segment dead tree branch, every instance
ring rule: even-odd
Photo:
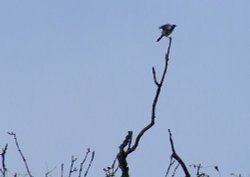
[[[80,165],[79,173],[78,177],[81,177],[82,172],[83,168],[83,166],[90,152],[90,149],[88,148],[84,158]]]
[[[61,177],[65,176],[63,175],[64,167],[64,163],[61,163]]]
[[[73,173],[78,172],[78,177],[81,177],[82,176],[83,168],[84,164],[86,164],[87,159],[89,155],[90,151],[91,153],[91,157],[88,164],[88,165],[84,174],[84,177],[86,177],[87,176],[90,169],[94,160],[95,155],[95,151],[91,151],[90,148],[88,148],[84,157],[82,161],[79,166],[79,170],[76,166],[77,157],[76,159],[73,155],[71,158],[70,166],[69,168],[68,177],[74,176],[73,175]],[[61,163],[61,177],[64,177],[64,163]]]
[[[180,164],[178,163],[174,169],[173,173],[171,177],[174,177],[178,168]]]
[[[71,158],[71,163],[68,177],[71,177],[72,173],[76,172],[77,170],[76,166],[75,168],[74,165],[75,161],[76,163],[77,157],[76,159],[73,155]]]
[[[27,165],[27,161],[20,148],[19,145],[16,134],[12,132],[8,132],[8,134],[13,136],[15,141],[16,146],[19,152],[19,153],[21,156],[26,168],[27,174],[28,172],[29,177],[33,177],[33,176],[30,171],[29,168],[28,163]]]
[[[95,151],[93,151],[91,157],[90,161],[84,175],[84,177],[86,177],[93,162],[95,155]]]
[[[171,146],[172,152],[172,153],[171,157],[175,159],[181,166],[186,176],[187,177],[191,177],[191,176],[184,162],[176,152],[174,146],[173,140],[172,138],[172,134],[170,130],[170,129],[168,130],[169,134],[169,138]]]
[[[175,161],[171,156],[170,158],[170,162],[166,172],[165,177],[167,177],[169,173],[172,166],[173,164],[174,166]]]
[[[116,166],[117,158],[115,158],[111,166],[112,167],[107,167],[103,169],[105,173],[106,177],[114,177],[116,172],[118,171],[119,167],[120,166]]]
[[[6,175],[7,169],[5,162],[5,157],[8,146],[8,145],[7,143],[3,149],[2,148],[2,153],[0,154],[2,159],[2,163],[1,161],[2,165],[2,168],[0,168],[0,172],[1,172],[3,177],[7,176]]]
[[[169,58],[171,45],[172,41],[172,38],[169,38],[169,43],[165,57],[165,63],[162,75],[159,82],[157,79],[156,72],[154,67],[152,68],[153,78],[154,82],[157,87],[155,95],[153,100],[151,114],[150,123],[141,130],[137,136],[133,145],[131,145],[132,141],[132,138],[133,132],[131,131],[130,130],[122,143],[119,147],[119,154],[118,152],[117,157],[119,164],[119,169],[120,167],[122,173],[121,177],[129,177],[129,169],[127,161],[127,156],[134,151],[135,151],[138,146],[141,139],[144,133],[148,130],[155,124],[156,112],[156,108],[163,84],[167,71]],[[124,148],[127,147],[127,149]]]
[[[55,166],[54,168],[50,170],[45,173],[45,177],[48,177],[56,168]]]
[[[196,176],[199,177],[208,177],[210,176],[206,173],[201,171],[208,168],[216,170],[219,174],[221,176],[219,169],[220,168],[216,165],[213,165],[203,166],[200,164],[196,165],[198,164],[193,164],[188,166],[191,167],[195,169],[196,171]]]

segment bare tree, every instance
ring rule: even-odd
[[[156,72],[155,67],[152,68],[153,81],[156,87],[155,94],[152,103],[151,112],[149,122],[145,127],[143,127],[133,141],[133,131],[129,131],[122,142],[119,147],[119,151],[116,156],[111,166],[107,167],[103,169],[105,173],[106,177],[114,177],[119,168],[121,172],[121,177],[130,177],[129,172],[129,164],[127,160],[128,156],[137,149],[144,134],[150,129],[154,126],[156,118],[156,110],[159,98],[166,76],[168,68],[168,64],[170,57],[170,53],[172,41],[172,37],[169,37],[169,41],[165,57],[163,70],[160,77],[158,79]],[[217,165],[205,166],[200,165],[202,164],[195,165],[195,164],[187,166],[186,164],[176,151],[171,130],[168,130],[169,136],[169,140],[172,152],[170,156],[170,161],[166,171],[165,177],[171,176],[172,177],[176,176],[177,169],[181,169],[185,175],[185,177],[192,177],[187,167],[194,168],[196,172],[195,176],[200,177],[209,177],[209,175],[203,171],[205,168],[210,167],[218,172],[219,176],[221,176],[219,169]],[[60,170],[60,177],[73,177],[74,175],[78,177],[87,177],[95,157],[95,151],[91,152],[89,147],[79,165],[77,165],[78,159],[72,155],[70,162],[69,171],[65,173],[64,167],[64,163],[61,163]],[[26,172],[23,176],[33,177],[31,172],[27,161],[20,147],[16,134],[12,132],[8,132],[8,134],[14,137],[15,144],[25,166]],[[1,177],[6,177],[8,171],[6,161],[6,155],[8,147],[7,143],[0,154],[1,160],[0,171]],[[51,176],[51,173],[56,169],[54,168],[45,172],[45,177]],[[242,177],[242,174],[237,175],[231,172],[231,176]],[[13,177],[17,177],[17,173],[15,173]],[[85,164],[85,172],[83,173],[84,166]]]

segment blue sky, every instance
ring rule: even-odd
[[[166,23],[174,23],[178,25],[172,35],[173,41],[167,77],[157,108],[157,118],[155,126],[144,136],[138,150],[129,157],[131,176],[164,176],[169,161],[170,149],[167,128],[172,130],[177,151],[187,164],[200,163],[206,165],[217,164],[221,170],[222,176],[229,176],[230,172],[249,174],[250,143],[248,139],[250,132],[250,59],[250,38],[249,34],[250,24],[250,2],[246,0],[213,1],[209,0],[169,1],[119,1],[111,0],[105,1],[27,0],[0,1],[0,121],[0,131],[1,147],[9,143],[8,157],[7,161],[10,171],[26,172],[12,139],[6,132],[13,131],[17,133],[21,147],[29,163],[32,173],[36,176],[44,175],[47,168],[51,169],[57,167],[52,176],[59,175],[60,163],[69,164],[71,155],[82,157],[88,147],[96,151],[96,157],[89,176],[104,176],[102,169],[111,164],[127,131],[132,130],[137,134],[148,122],[155,89],[150,68],[154,65],[159,73],[162,69],[164,56],[168,42],[166,38],[158,43],[155,42],[160,34],[159,26]]]

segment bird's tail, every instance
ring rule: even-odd
[[[157,40],[158,43],[164,35],[161,35]]]

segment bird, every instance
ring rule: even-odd
[[[162,30],[161,35],[157,40],[158,43],[160,41],[162,37],[166,36],[167,37],[172,33],[176,26],[175,24],[171,25],[172,24],[166,24],[161,26],[158,28]]]

